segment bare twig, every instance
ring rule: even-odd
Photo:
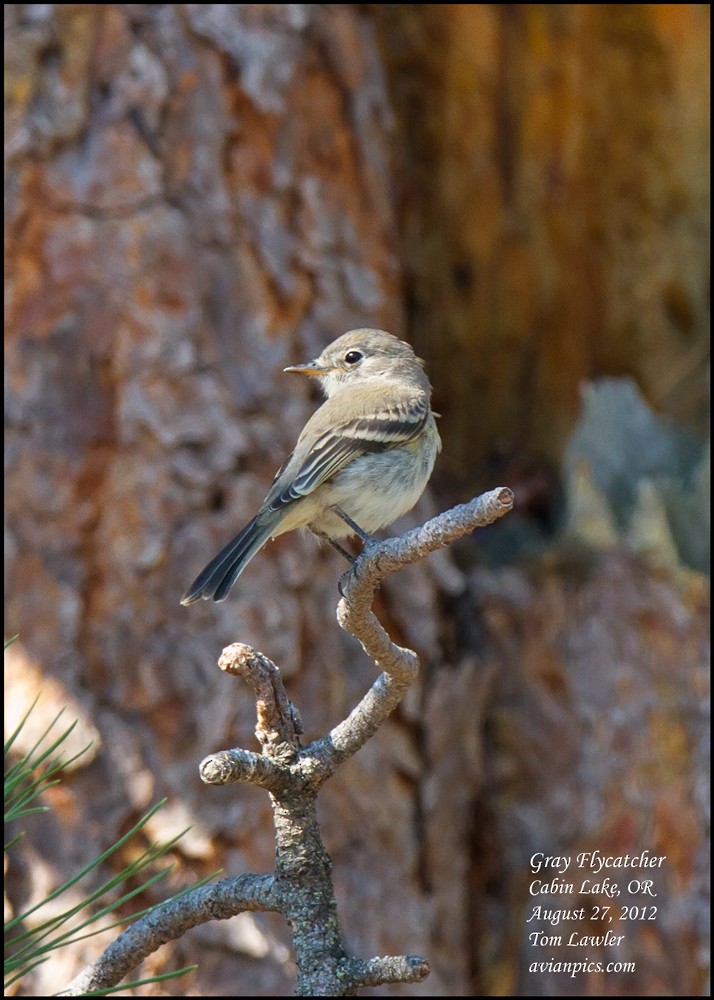
[[[342,588],[343,597],[338,606],[337,617],[341,627],[360,641],[365,651],[383,670],[367,694],[346,719],[332,730],[326,739],[312,745],[313,752],[321,755],[328,777],[339,763],[356,752],[373,734],[381,723],[396,707],[417,673],[418,661],[416,654],[393,643],[371,610],[375,592],[382,579],[400,569],[453,542],[476,528],[490,524],[510,511],[513,504],[513,493],[508,488],[499,488],[441,514],[401,536],[368,546],[351,570],[343,577]]]
[[[332,865],[322,842],[316,818],[316,797],[321,786],[339,765],[365,744],[400,701],[419,670],[416,654],[393,643],[370,608],[378,585],[388,575],[509,512],[514,501],[511,491],[502,487],[437,516],[419,528],[383,542],[371,542],[342,579],[337,616],[340,626],[360,641],[365,651],[383,671],[350,715],[325,737],[300,748],[300,719],[284,691],[278,667],[263,654],[239,642],[224,649],[219,664],[224,671],[242,676],[256,692],[258,715],[256,735],[263,748],[260,755],[241,749],[224,750],[208,757],[201,763],[201,776],[205,782],[218,785],[243,780],[270,790],[276,831],[276,871],[272,876],[245,875],[195,890],[174,903],[163,904],[130,927],[63,992],[68,996],[116,984],[130,969],[160,945],[206,919],[222,919],[246,910],[278,910],[292,926],[298,976],[296,994],[308,996],[352,996],[360,988],[395,982],[419,982],[430,973],[427,960],[416,956],[389,956],[363,961],[348,955],[342,939],[330,874]]]
[[[219,660],[219,667],[226,672],[242,676],[252,687],[256,696],[258,721],[255,735],[270,757],[290,755],[290,749],[297,753],[302,728],[297,710],[287,698],[277,666],[265,655],[244,644],[235,643],[225,649]]]
[[[227,919],[243,911],[274,911],[280,908],[275,893],[275,880],[273,875],[244,874],[194,889],[178,898],[159,905],[129,926],[103,953],[100,957],[89,965],[58,995],[65,996],[79,996],[91,992],[107,989],[115,985],[144,959],[168,941],[180,937],[189,929],[212,920]]]

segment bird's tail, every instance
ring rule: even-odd
[[[276,524],[275,519],[260,519],[256,516],[216,555],[202,571],[187,590],[181,600],[181,605],[189,605],[201,598],[218,602],[224,600],[238,577],[251,559],[272,535]]]

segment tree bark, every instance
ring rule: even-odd
[[[20,715],[39,688],[49,717],[64,703],[81,720],[77,743],[95,739],[92,755],[47,799],[54,809],[30,829],[26,872],[9,873],[9,895],[17,899],[78,868],[163,794],[171,800],[151,829],[158,838],[194,825],[177,850],[177,884],[222,866],[230,876],[274,866],[269,806],[253,789],[217,790],[201,786],[196,765],[215,745],[249,745],[254,722],[250,698],[229,698],[213,667],[218,649],[246,641],[278,661],[309,738],[336,724],[374,681],[373,666],[333,621],[340,557],[296,533],[280,539],[255,559],[226,604],[180,608],[179,597],[196,572],[253,514],[316,402],[280,374],[353,326],[381,326],[414,342],[435,384],[444,448],[434,482],[447,506],[503,480],[525,505],[516,459],[556,462],[574,418],[580,377],[634,371],[652,399],[695,428],[702,424],[706,297],[707,5],[7,4],[6,21],[6,320],[7,624],[20,638],[8,655],[10,706]],[[574,993],[572,981],[529,974],[527,865],[533,852],[654,849],[669,856],[661,921],[626,936],[639,970],[628,981],[582,976],[580,992],[701,993],[706,826],[700,786],[707,594],[702,576],[649,571],[631,557],[550,560],[529,569],[471,570],[467,543],[458,543],[455,564],[437,554],[382,585],[377,609],[389,632],[420,655],[423,673],[393,718],[325,790],[320,823],[334,867],[338,908],[352,954],[399,954],[405,947],[430,959],[432,995]],[[182,994],[286,995],[291,989],[289,938],[278,917],[248,913],[225,924],[208,924],[154,957],[149,972],[201,959],[195,978],[165,987]],[[78,946],[68,965],[41,967],[27,990],[48,995],[93,957],[92,943]],[[398,531],[434,512],[429,496]],[[383,995],[416,994],[420,987],[393,985]]]

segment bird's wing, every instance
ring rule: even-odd
[[[294,452],[279,472],[263,506],[272,512],[303,497],[330,479],[355,459],[370,452],[387,450],[408,442],[418,436],[424,428],[429,414],[428,399],[423,396],[412,397],[342,423],[317,434],[303,460],[294,469]],[[310,430],[310,421],[301,438]]]

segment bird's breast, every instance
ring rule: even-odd
[[[321,501],[327,509],[312,522],[317,528],[335,538],[348,537],[351,533],[349,527],[328,508],[333,504],[339,506],[365,531],[370,534],[386,527],[413,508],[423,492],[433,469],[440,442],[434,427],[434,435],[425,433],[414,441],[388,450],[366,454],[352,462],[329,482],[320,487]]]

